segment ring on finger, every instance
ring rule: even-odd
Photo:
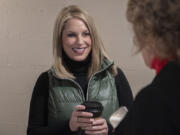
[[[74,121],[77,122],[78,122],[78,117],[75,117]]]
[[[85,127],[80,128],[83,130],[85,130]]]

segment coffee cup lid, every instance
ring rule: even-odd
[[[102,114],[103,108],[102,104],[100,102],[94,101],[86,101],[83,103],[81,104],[84,105],[86,107],[85,110],[87,112],[89,112],[93,113],[93,117],[98,117]]]

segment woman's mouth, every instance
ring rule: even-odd
[[[72,48],[72,49],[75,53],[80,54],[84,53],[85,49],[86,48]]]

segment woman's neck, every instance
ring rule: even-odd
[[[69,58],[65,53],[64,51],[63,54],[63,60],[65,63],[70,72],[72,72],[74,74],[86,74],[88,71],[89,64],[91,63],[91,54],[89,54],[89,55],[85,60],[81,61],[75,61]]]

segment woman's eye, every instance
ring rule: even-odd
[[[69,37],[75,37],[77,35],[73,33],[70,33],[66,35]]]
[[[90,33],[88,32],[83,33],[84,36],[90,36]]]

